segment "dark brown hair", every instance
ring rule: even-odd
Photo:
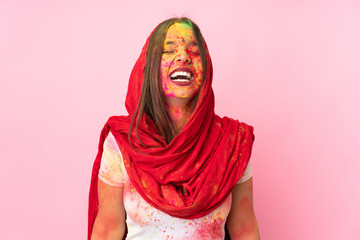
[[[185,23],[191,27],[195,36],[198,46],[203,68],[203,72],[206,73],[206,68],[207,64],[205,50],[205,45],[203,37],[198,26],[194,22],[184,16],[183,18],[173,18],[166,20],[159,24],[153,32],[150,38],[146,54],[146,59],[141,94],[136,110],[131,120],[128,137],[131,145],[131,133],[135,120],[136,122],[135,128],[137,137],[141,144],[147,147],[152,147],[154,146],[149,146],[143,143],[140,138],[138,132],[140,119],[144,112],[153,120],[159,131],[159,135],[163,137],[168,145],[175,136],[174,130],[174,124],[168,115],[165,106],[162,90],[160,67],[163,50],[163,47],[167,32],[169,27],[175,23]],[[203,75],[203,81],[206,79]]]

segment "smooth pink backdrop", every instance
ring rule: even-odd
[[[237,118],[254,126],[256,137],[252,159],[254,182],[255,208],[262,239],[360,239],[360,108],[360,6],[359,1],[204,1],[145,1],[132,3],[119,1],[0,1],[0,134],[1,142],[0,207],[0,239],[86,239],[87,201],[92,163],[95,158],[100,131],[108,116],[125,114],[124,102],[128,78],[147,36],[160,21],[173,16],[188,16],[198,23],[208,43],[214,66],[214,85],[217,113]]]

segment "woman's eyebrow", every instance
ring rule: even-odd
[[[196,41],[192,41],[188,44],[191,46],[198,46],[197,42]],[[172,45],[176,43],[173,41],[166,41],[164,45]]]

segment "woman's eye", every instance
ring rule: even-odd
[[[191,54],[196,55],[200,55],[199,51],[190,51]]]
[[[196,47],[192,47],[188,49],[188,52],[191,54],[195,55],[199,55],[199,49]]]
[[[174,53],[174,51],[170,51],[172,50],[168,51],[163,51],[163,53]]]

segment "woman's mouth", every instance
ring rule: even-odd
[[[170,73],[170,80],[175,84],[181,86],[185,86],[190,85],[194,77],[194,75],[190,68],[177,68]]]

